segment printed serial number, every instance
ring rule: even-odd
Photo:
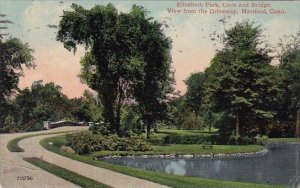
[[[33,180],[33,177],[31,176],[17,176],[17,180],[24,180],[28,181],[29,180]]]

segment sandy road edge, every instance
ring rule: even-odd
[[[141,179],[110,170],[98,167],[82,162],[60,155],[52,152],[48,150],[40,145],[40,141],[43,139],[56,136],[62,134],[67,134],[65,133],[59,133],[61,134],[56,134],[36,136],[28,138],[26,138],[20,142],[20,146],[26,151],[22,155],[22,157],[38,157],[38,158],[42,157],[45,161],[61,167],[86,177],[105,184],[114,187],[127,188],[125,187],[132,188],[138,188],[142,187],[145,188],[157,188],[162,187],[164,188],[168,186],[161,185],[150,181]]]

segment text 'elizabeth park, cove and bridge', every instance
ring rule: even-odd
[[[259,2],[233,2],[235,1],[227,2],[223,2],[219,1],[221,2],[176,2],[176,7],[167,9],[168,13],[173,14],[226,14],[230,15],[245,14],[283,14],[287,13],[286,10],[279,8],[273,8],[272,4],[271,3]]]

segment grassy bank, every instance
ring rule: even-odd
[[[22,136],[16,138],[8,142],[7,147],[9,151],[14,152],[24,152],[24,151],[18,144],[21,140],[32,137],[37,136],[46,135],[57,134],[62,133],[73,132],[71,131],[60,131],[62,132],[48,133],[44,133],[34,134]]]
[[[175,134],[186,135],[203,134],[213,134],[217,132],[219,130],[215,128],[212,128],[210,133],[207,128],[202,129],[204,130],[186,130],[170,129],[159,129],[157,134]]]
[[[300,138],[270,138],[269,137],[268,142],[281,142],[285,143],[294,142],[300,142]]]
[[[263,188],[280,187],[282,186],[269,185],[249,183],[238,182],[218,180],[190,177],[177,176],[163,173],[150,171],[129,167],[116,165],[108,163],[101,161],[97,161],[93,159],[93,155],[80,156],[80,155],[68,153],[60,150],[60,147],[66,143],[64,136],[58,136],[50,138],[44,139],[40,142],[42,146],[49,150],[64,156],[89,164],[99,167],[108,169],[128,175],[139,178],[155,182],[161,184],[170,186],[176,188],[188,187],[191,188],[224,188],[222,187],[231,188],[241,188],[239,187],[248,188]],[[51,149],[47,142],[53,142],[53,147],[52,145]]]
[[[151,151],[144,152],[122,151],[101,151],[93,153],[92,155],[96,157],[101,157],[111,155],[120,155],[124,156],[127,155],[166,155],[173,154],[177,155],[198,154],[212,154],[210,153],[216,154],[223,153],[221,154],[241,153],[245,153],[261,151],[264,147],[263,146],[253,145],[234,146],[230,145],[213,145],[213,149],[203,149],[202,145],[189,145],[174,144],[170,145],[158,146],[153,146],[153,150]]]
[[[170,153],[179,154],[199,154],[212,153],[216,154],[217,153],[226,153],[224,154],[231,153],[239,153],[254,152],[262,150],[264,148],[263,146],[253,145],[234,146],[230,145],[213,145],[213,149],[203,149],[202,145],[189,145],[171,144],[173,145],[159,146],[154,146],[154,151],[157,153],[172,154]]]
[[[211,131],[211,132],[206,128],[202,130],[185,130],[171,129],[167,129],[163,128],[165,129],[159,129],[157,133],[151,132],[151,137],[155,139],[155,138],[157,139],[162,138],[169,135],[179,135],[183,136],[188,135],[210,135],[214,134],[219,130],[214,128]],[[146,137],[146,135],[145,133],[141,134],[145,137]]]
[[[38,158],[24,158],[24,160],[30,163],[59,177],[66,180],[71,182],[83,188],[108,188],[111,186],[108,186],[99,182],[96,181],[80,175],[71,171],[68,170],[55,165],[42,160]]]

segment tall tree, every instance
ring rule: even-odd
[[[300,137],[300,37],[300,31],[295,35],[287,36],[284,40],[283,38],[280,46],[282,49],[280,56],[280,68],[284,71],[283,82],[283,86],[284,92],[283,96],[284,100],[283,107],[281,113],[287,112],[288,114],[287,120],[297,121],[296,122],[295,137]]]
[[[272,87],[275,78],[274,74],[275,68],[270,65],[271,59],[267,54],[269,50],[261,47],[262,42],[260,39],[261,35],[261,31],[260,27],[256,27],[248,21],[245,21],[238,23],[233,27],[225,31],[226,36],[224,40],[224,49],[216,54],[212,61],[211,67],[206,70],[207,81],[206,86],[206,101],[213,110],[224,112],[226,116],[231,117],[235,119],[235,134],[238,138],[256,119],[269,119],[273,117],[274,111],[270,108],[276,99],[275,97],[278,90],[277,86]]]
[[[173,73],[171,69],[171,57],[170,53],[171,45],[171,40],[167,37],[165,35],[162,30],[162,24],[156,21],[152,21],[152,18],[148,18],[147,12],[144,8],[137,6],[133,6],[131,13],[133,16],[135,21],[139,23],[139,31],[137,47],[139,53],[143,60],[143,67],[144,76],[134,87],[134,97],[138,104],[142,117],[143,121],[146,126],[147,136],[148,140],[150,137],[150,131],[152,127],[157,121],[166,117],[167,104],[166,106],[167,99],[167,95],[173,91],[172,85],[173,83]]]
[[[139,26],[130,14],[118,13],[117,9],[111,4],[105,6],[95,5],[92,9],[87,10],[77,4],[71,4],[72,11],[65,11],[60,22],[59,31],[57,36],[57,40],[63,42],[65,47],[69,50],[73,49],[75,53],[77,45],[84,45],[88,51],[81,61],[82,66],[81,77],[92,89],[98,92],[104,108],[103,113],[106,123],[109,123],[111,131],[119,132],[120,126],[120,118],[121,108],[125,99],[129,97],[131,85],[142,79],[143,75],[143,66],[140,58],[136,52],[136,40],[137,42],[136,32]]]
[[[195,73],[191,74],[185,82],[185,83],[187,86],[187,91],[185,95],[186,97],[187,108],[188,106],[194,113],[196,117],[198,116],[200,111],[203,97],[204,93],[204,74],[200,72]]]
[[[10,38],[6,40],[0,39],[0,124],[2,124],[5,118],[5,114],[7,113],[7,100],[12,94],[18,90],[19,77],[23,75],[23,68],[24,66],[28,68],[34,67],[33,57],[32,54],[33,50],[29,48],[28,44],[23,44],[19,39],[15,38]]]
[[[87,10],[80,6],[73,4],[71,7],[73,11],[65,11],[60,24],[57,39],[62,42],[67,49],[76,51],[76,45],[83,45],[89,50],[81,61],[82,67],[81,76],[86,83],[94,90],[98,92],[104,108],[103,113],[106,123],[109,123],[111,131],[119,132],[121,107],[126,99],[131,98],[136,99],[139,103],[143,112],[145,121],[152,123],[152,114],[157,114],[158,110],[162,103],[163,93],[165,93],[167,80],[169,76],[170,61],[169,53],[170,43],[168,39],[164,36],[161,30],[161,24],[146,17],[146,12],[142,7],[133,6],[132,11],[127,14],[118,12],[111,3],[106,6],[97,5],[91,9]]]

